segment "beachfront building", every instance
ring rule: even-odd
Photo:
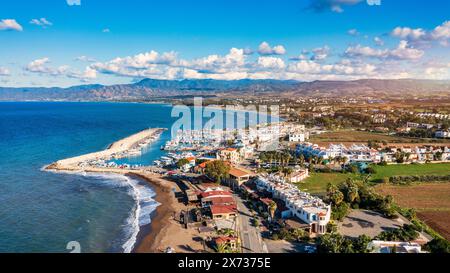
[[[218,189],[206,191],[201,193],[201,201],[202,207],[209,207],[213,205],[236,205],[236,203],[231,193],[218,188]]]
[[[234,219],[237,217],[237,213],[238,213],[236,205],[212,205],[208,208],[210,208],[211,215],[213,220],[219,220],[226,219],[224,220]]]
[[[264,176],[260,176],[256,181],[257,188],[261,191],[266,191],[272,194],[273,198],[278,199],[284,202],[286,210],[281,213],[283,218],[297,218],[309,225],[311,232],[319,234],[325,234],[327,230],[327,224],[329,223],[331,215],[331,206],[326,204],[319,198],[311,196],[309,193],[301,192],[298,188],[291,184],[286,182],[280,177],[272,175]]]
[[[223,220],[234,219],[237,215],[237,207],[236,202],[231,192],[225,190],[219,187],[209,188],[199,194],[199,196],[201,199],[201,206],[209,211],[210,215],[213,220]]]
[[[237,188],[239,187],[246,182],[250,180],[250,179],[253,175],[251,172],[242,168],[231,167],[229,173],[229,177],[225,179],[224,180],[223,182],[229,186],[233,188]]]

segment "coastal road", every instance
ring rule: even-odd
[[[244,204],[242,200],[239,196],[235,195],[235,199],[237,203],[238,213],[238,227],[242,243],[242,247],[243,253],[266,253],[268,252],[266,247],[262,240],[260,231],[258,227],[253,226],[252,221],[252,215],[250,211]]]

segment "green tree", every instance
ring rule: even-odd
[[[273,201],[270,202],[268,207],[270,216],[272,221],[273,221],[275,217],[275,213],[277,209],[277,204]]]
[[[358,253],[367,253],[371,251],[368,248],[369,243],[373,240],[368,236],[366,235],[360,235],[353,243],[353,247],[355,252]]]
[[[330,197],[330,201],[335,205],[337,206],[341,204],[344,200],[344,196],[342,192],[341,191],[337,191],[333,193],[332,193]]]
[[[187,164],[189,164],[189,161],[185,158],[183,158],[179,160],[178,161],[176,164],[178,168],[180,168],[186,165]]]
[[[326,234],[322,236],[317,239],[317,252],[320,253],[341,253],[341,247],[343,244],[345,239],[342,235],[335,233],[331,234]]]
[[[357,186],[353,184],[347,190],[346,198],[349,203],[353,203],[359,196],[359,190]]]
[[[224,179],[228,178],[229,176],[230,166],[223,161],[216,160],[218,161],[213,161],[206,165],[205,172],[205,174],[209,177],[213,179],[218,183],[219,183]]]
[[[432,253],[450,253],[450,244],[447,240],[439,238],[435,239],[434,239],[426,244],[424,249]]]
[[[231,253],[231,249],[230,248],[227,244],[223,243],[216,245],[216,251],[219,253]]]

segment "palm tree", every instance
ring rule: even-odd
[[[300,166],[302,166],[303,167],[305,163],[305,159],[304,155],[300,155],[299,160]]]
[[[219,253],[230,253],[230,250],[228,245],[224,243],[220,243],[222,244],[218,244],[216,247],[216,251]]]
[[[299,228],[295,229],[292,232],[292,236],[295,237],[296,240],[298,241],[302,240],[300,239],[305,236],[305,231],[301,229],[297,229]]]
[[[275,213],[277,208],[277,204],[273,201],[272,200],[269,204],[268,209],[269,207],[269,212],[271,219],[271,221],[273,221],[275,217]]]
[[[358,187],[356,185],[352,185],[352,186],[348,188],[347,197],[348,201],[351,203],[352,203],[358,198],[359,194]]]

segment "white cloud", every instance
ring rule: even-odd
[[[0,31],[3,30],[8,30],[23,31],[23,27],[14,19],[2,19],[0,22]]]
[[[306,55],[309,53],[301,53],[300,55],[289,58],[289,60],[294,61],[306,60],[310,58]]]
[[[446,41],[446,40],[450,39],[450,21],[446,21],[441,25],[436,27],[431,33],[431,37],[436,40]]]
[[[83,55],[83,56],[76,57],[75,60],[75,61],[88,62],[96,62],[96,59],[88,57]]]
[[[407,41],[401,40],[397,48],[391,50],[385,49],[376,49],[369,47],[365,47],[358,45],[354,47],[348,47],[344,54],[348,57],[360,57],[384,59],[407,60],[416,60],[421,58],[426,53],[422,50],[410,47]]]
[[[406,27],[397,27],[392,31],[391,35],[398,38],[410,40],[415,41],[420,39],[426,36],[427,35],[425,31],[422,28],[414,29]]]
[[[437,42],[444,46],[448,46],[450,38],[450,21],[445,21],[440,25],[436,27],[432,30],[428,31],[421,28],[417,28],[415,29],[407,27],[398,27],[394,29],[391,33],[392,36],[400,38],[408,41],[414,43],[422,44],[424,43]]]
[[[0,76],[10,76],[10,72],[9,69],[2,67],[0,67]]]
[[[324,60],[328,57],[330,50],[331,49],[327,46],[323,46],[325,47],[321,47],[313,49],[312,52],[311,60],[315,61],[319,61]]]
[[[104,33],[110,33],[111,32],[109,28],[106,28],[101,31]]]
[[[33,19],[30,21],[30,25],[31,24],[43,27],[46,28],[44,27],[52,26],[53,24],[45,18],[41,18],[39,19]]]
[[[27,71],[37,73],[50,73],[51,71],[50,67],[45,66],[50,62],[49,58],[45,57],[44,58],[38,59],[35,60],[29,63],[26,68]]]
[[[73,5],[77,6],[80,6],[81,4],[81,0],[66,0],[67,4],[70,6],[75,6]]]
[[[385,43],[384,42],[380,37],[374,37],[374,43],[378,46],[384,46]]]
[[[284,55],[286,52],[285,48],[281,45],[279,45],[272,47],[266,42],[263,42],[259,45],[258,52],[261,55]]]
[[[70,78],[74,78],[79,79],[85,82],[91,80],[96,79],[97,77],[97,70],[94,69],[90,67],[86,67],[86,69],[82,72],[72,72],[74,71],[68,72],[66,76]]]
[[[360,34],[357,29],[350,29],[347,33],[352,36],[358,36]]]
[[[285,68],[285,64],[283,60],[279,58],[275,57],[259,57],[257,61],[259,67],[263,68],[276,69],[283,69]]]
[[[420,59],[424,55],[424,51],[417,49],[409,47],[408,42],[404,40],[402,40],[397,48],[389,52],[389,57],[401,60],[413,60]]]
[[[309,9],[310,9],[316,12],[331,11],[339,13],[343,13],[343,6],[352,6],[360,3],[364,0],[310,0],[310,4]]]
[[[57,76],[65,74],[68,70],[70,68],[66,65],[60,66],[56,68],[49,67],[50,59],[46,57],[43,58],[39,59],[37,59],[29,63],[25,68],[26,71],[34,73],[47,74],[53,76]]]
[[[194,61],[187,62],[183,61],[181,65],[187,66],[189,68],[211,73],[224,73],[232,71],[241,70],[244,66],[247,55],[245,55],[243,49],[231,48],[228,54],[224,56],[216,55],[210,55],[206,57],[193,60]]]

